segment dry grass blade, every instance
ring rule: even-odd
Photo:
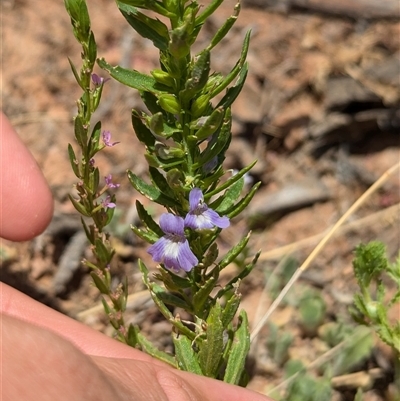
[[[251,334],[251,341],[254,340],[273,312],[274,312],[295,282],[296,282],[303,272],[309,267],[311,263],[324,247],[329,240],[333,237],[335,233],[351,215],[375,192],[387,181],[390,176],[400,168],[400,161],[390,168],[361,196],[356,201],[328,232],[318,244],[303,263],[296,271],[277,297],[263,317],[253,330]]]

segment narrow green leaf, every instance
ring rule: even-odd
[[[174,207],[178,206],[175,200],[164,195],[160,191],[160,190],[153,186],[146,183],[136,175],[130,171],[128,171],[128,177],[133,187],[140,193],[145,196],[150,200],[160,204],[167,207]]]
[[[135,332],[134,335],[128,331],[128,338],[133,337],[135,342],[139,345],[141,350],[151,356],[166,363],[172,367],[177,368],[177,365],[174,357],[160,350],[140,332],[138,328],[135,328]]]
[[[154,274],[154,278],[164,283],[167,289],[173,292],[177,292],[179,293],[183,290],[191,287],[191,283],[187,278],[178,276],[170,271],[160,267],[158,271]]]
[[[225,305],[221,317],[222,323],[224,328],[227,328],[230,323],[232,323],[237,311],[240,304],[241,299],[241,295],[239,294],[234,293],[228,300]]]
[[[161,193],[168,197],[173,199],[175,197],[174,193],[169,186],[167,181],[165,177],[161,174],[159,170],[153,167],[149,167],[149,171],[150,177],[154,185],[159,189]]]
[[[232,15],[226,20],[222,26],[217,32],[212,39],[207,49],[210,50],[216,46],[226,35],[230,30],[236,21],[240,12],[240,3],[238,2],[235,6],[233,15]]]
[[[161,229],[160,227],[154,220],[144,207],[139,200],[136,200],[136,207],[140,221],[147,226],[147,228],[153,232],[160,237],[164,235],[164,233]]]
[[[236,216],[242,212],[248,205],[251,201],[258,189],[261,184],[261,182],[257,182],[252,188],[248,194],[243,198],[235,205],[231,208],[225,212],[228,217],[232,218]]]
[[[211,204],[208,206],[220,214],[225,215],[226,211],[234,204],[239,197],[242,191],[244,184],[244,176],[242,178],[235,182],[224,194]]]
[[[153,77],[139,72],[135,70],[131,70],[118,66],[113,67],[109,64],[102,58],[97,60],[98,65],[103,69],[109,72],[110,75],[115,79],[125,85],[131,87],[140,91],[146,91],[159,94],[164,93],[168,91],[168,87],[165,87],[157,82]]]
[[[164,7],[162,2],[153,0],[152,1],[144,0],[118,0],[119,5],[120,4],[125,4],[130,6],[142,8],[154,11],[166,17],[171,18],[176,18],[175,14],[169,11]]]
[[[201,369],[204,375],[208,377],[216,378],[223,353],[223,328],[221,318],[222,309],[219,303],[216,303],[211,309],[210,313],[207,319],[206,339],[200,344],[199,358]]]
[[[91,217],[91,213],[90,213],[86,210],[85,206],[81,204],[78,200],[74,199],[71,195],[68,195],[70,200],[77,211],[81,214],[87,217]]]
[[[193,305],[195,309],[195,315],[199,317],[204,319],[206,310],[205,306],[210,297],[210,295],[216,284],[219,276],[219,272],[218,269],[213,269],[213,276],[206,281],[203,286],[197,289],[193,297]]]
[[[81,175],[79,169],[79,163],[76,157],[75,153],[71,144],[68,144],[68,153],[71,166],[74,173],[77,178],[81,179]]]
[[[222,4],[223,0],[213,0],[195,20],[195,25],[200,25],[204,23],[208,17],[212,15],[217,8]]]
[[[110,263],[114,251],[110,251],[104,244],[101,239],[96,239],[95,244],[95,249],[94,251],[102,266],[105,266]]]
[[[99,151],[100,147],[101,127],[101,121],[98,121],[95,125],[92,131],[89,141],[88,149],[89,153],[89,159],[91,158]]]
[[[179,319],[175,319],[172,314],[162,300],[157,297],[153,290],[153,283],[150,282],[148,276],[148,270],[144,263],[139,259],[138,264],[140,270],[142,274],[142,279],[145,285],[149,290],[152,298],[159,310],[168,321],[180,332],[191,340],[193,341],[195,338],[195,333],[190,330],[189,328],[182,324],[182,323]]]
[[[81,81],[78,71],[77,71],[75,66],[72,62],[70,58],[68,58],[69,63],[74,76],[77,82],[82,89],[85,90],[85,89]]]
[[[198,361],[197,356],[193,349],[192,345],[192,341],[185,336],[174,333],[172,333],[172,337],[175,349],[175,356],[177,363],[179,369],[185,371],[193,373],[200,375],[203,375],[200,365]]]
[[[227,89],[226,93],[223,97],[219,102],[217,106],[221,106],[225,108],[229,108],[236,99],[240,93],[243,87],[247,77],[248,71],[248,62],[244,63],[243,67],[240,71],[238,79],[234,86],[231,87]]]
[[[251,31],[247,31],[243,44],[240,58],[233,69],[231,71],[224,79],[210,94],[211,98],[215,97],[218,94],[228,86],[236,77],[238,75],[244,64],[246,59],[249,46],[250,38]]]
[[[142,142],[148,149],[152,150],[154,149],[155,139],[154,135],[151,132],[146,126],[143,122],[141,117],[137,111],[133,110],[132,113],[132,124],[136,135],[140,142]]]
[[[177,307],[189,312],[190,313],[192,313],[192,308],[181,298],[168,292],[163,288],[157,284],[153,284],[152,289],[154,293],[164,304]]]
[[[220,155],[225,153],[227,146],[230,142],[231,138],[231,120],[230,109],[227,109],[225,113],[225,117],[220,130],[218,134],[213,136],[212,140],[208,143],[207,147],[200,156],[199,161],[193,166],[196,168],[202,167],[212,159],[217,156],[220,162]]]
[[[87,56],[91,66],[92,68],[97,58],[97,46],[96,44],[94,35],[92,31],[91,30],[89,35],[88,42],[88,52]]]
[[[240,313],[238,327],[234,335],[233,343],[230,350],[228,361],[223,381],[227,383],[238,385],[244,371],[246,358],[249,352],[250,348],[250,337],[247,314],[243,309]]]
[[[75,136],[79,145],[82,149],[85,154],[87,147],[88,136],[87,133],[87,128],[85,128],[81,117],[77,116],[76,115],[74,122],[74,124]]]
[[[138,228],[135,226],[131,225],[131,228],[134,233],[140,238],[146,242],[150,243],[151,244],[155,243],[159,238],[158,236],[151,232],[142,230],[143,229]]]
[[[223,269],[233,261],[236,259],[236,258],[243,250],[247,245],[250,238],[251,232],[249,232],[237,245],[232,248],[218,264],[218,268],[220,272]]]
[[[257,252],[252,261],[248,264],[241,270],[239,274],[229,281],[225,286],[225,287],[220,290],[214,298],[218,299],[222,297],[227,293],[235,288],[236,283],[240,280],[242,280],[251,272],[255,265],[262,251],[258,251],[260,252]]]
[[[95,285],[100,292],[100,293],[108,295],[110,291],[110,290],[104,282],[95,271],[91,271],[90,274],[92,278]]]
[[[166,51],[168,47],[168,41],[169,35],[167,26],[159,20],[151,18],[140,12],[134,7],[121,2],[117,0],[117,5],[124,17],[134,30],[139,33],[143,37],[149,39],[153,42],[154,46],[162,51]]]

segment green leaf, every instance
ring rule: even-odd
[[[257,182],[252,188],[248,194],[238,202],[238,203],[228,210],[225,211],[226,215],[230,218],[236,217],[239,214],[246,208],[251,201],[258,189],[261,184],[261,182]]]
[[[226,35],[230,30],[236,21],[240,12],[240,4],[239,2],[235,5],[234,10],[234,14],[229,17],[224,23],[220,29],[217,32],[212,39],[207,49],[210,50],[216,46]]]
[[[88,47],[87,56],[91,66],[92,68],[97,58],[97,47],[94,35],[92,31],[91,30],[89,35],[88,42]]]
[[[134,233],[140,238],[146,242],[150,243],[151,244],[155,243],[159,238],[158,236],[151,232],[142,230],[143,229],[138,228],[135,226],[131,225],[131,228]]]
[[[154,283],[152,285],[152,290],[156,297],[165,304],[168,305],[180,308],[190,313],[192,313],[192,307],[187,304],[183,299],[177,296],[170,293],[160,286]]]
[[[74,76],[77,82],[82,89],[85,90],[85,87],[83,85],[78,72],[75,66],[69,57],[68,59],[69,63]]]
[[[239,197],[242,191],[244,184],[244,179],[243,177],[237,181],[219,198],[208,206],[218,212],[219,214],[224,215],[227,210],[232,206]]]
[[[166,51],[168,47],[168,41],[169,35],[167,26],[159,20],[151,18],[140,12],[134,7],[122,2],[117,1],[117,5],[124,17],[127,21],[133,28],[137,32],[143,37],[149,39],[153,42],[154,46],[162,51]]]
[[[160,267],[158,271],[154,274],[154,278],[164,283],[165,287],[172,292],[176,292],[181,293],[180,291],[191,287],[191,283],[187,278],[181,277],[175,274],[170,271]]]
[[[231,71],[224,79],[210,94],[211,98],[215,97],[217,95],[229,85],[235,78],[239,73],[243,67],[246,59],[249,46],[250,37],[251,31],[247,31],[244,41],[240,58],[233,69]]]
[[[240,72],[239,75],[238,79],[234,86],[231,87],[227,89],[226,93],[223,97],[219,102],[217,106],[217,107],[221,106],[225,108],[229,108],[236,99],[240,93],[243,87],[247,77],[248,71],[248,63],[246,62]]]
[[[235,288],[237,282],[242,280],[251,272],[255,265],[262,251],[258,251],[260,252],[257,252],[252,261],[248,264],[241,270],[239,274],[232,279],[219,291],[215,297],[217,299],[222,297],[227,293]]]
[[[110,290],[104,282],[95,271],[91,271],[90,274],[92,278],[95,285],[100,292],[100,293],[108,295],[110,291]]]
[[[76,116],[74,122],[74,124],[75,136],[79,145],[82,149],[85,154],[86,154],[88,137],[87,128],[85,128],[81,117],[80,116]]]
[[[135,345],[139,345],[140,349],[144,352],[151,356],[160,360],[177,369],[177,365],[175,359],[175,358],[160,350],[150,341],[142,334],[140,332],[138,327],[133,328],[131,324],[128,330],[128,337]],[[134,331],[134,333],[131,332],[131,327]]]
[[[148,1],[150,0],[118,0],[119,5],[120,4],[127,4],[125,5],[151,10],[164,16],[170,18],[176,18],[175,14],[169,11],[164,7],[162,2],[154,0]]]
[[[98,65],[103,69],[109,72],[112,77],[121,83],[127,86],[131,87],[140,91],[148,91],[148,92],[160,94],[168,91],[168,87],[165,87],[157,82],[153,77],[139,72],[135,70],[131,70],[123,68],[119,66],[113,67],[109,64],[102,58],[97,60]]]
[[[238,385],[244,371],[246,358],[249,352],[250,348],[250,336],[249,329],[248,320],[246,312],[243,309],[240,313],[238,327],[234,335],[233,342],[230,351],[223,381],[227,383]]]
[[[218,134],[213,136],[212,140],[208,143],[207,147],[200,156],[199,160],[194,164],[194,168],[204,167],[203,166],[210,161],[215,157],[219,157],[218,158],[221,162],[220,155],[225,153],[227,146],[230,142],[231,138],[231,122],[230,109],[227,109],[225,115],[224,121]]]
[[[130,171],[128,171],[128,177],[133,187],[140,193],[145,196],[150,200],[167,207],[174,207],[178,206],[175,200],[164,195],[160,191],[160,190],[153,186],[146,183],[136,175]]]
[[[221,107],[215,109],[210,116],[208,116],[204,124],[195,134],[196,138],[201,141],[213,135],[219,129],[224,118],[225,110]]]
[[[79,169],[79,163],[74,152],[73,148],[71,144],[68,144],[68,153],[71,166],[74,173],[77,178],[81,179],[81,175]]]
[[[251,233],[250,231],[237,245],[232,248],[218,264],[218,268],[220,272],[223,269],[236,259],[236,258],[243,250],[247,245],[249,241]]]
[[[184,325],[182,323],[179,319],[175,319],[170,311],[161,299],[160,300],[154,292],[153,287],[154,283],[150,283],[148,276],[148,270],[144,263],[139,259],[138,262],[139,268],[142,274],[142,278],[145,285],[149,290],[152,298],[154,302],[159,310],[168,321],[180,332],[187,337],[193,341],[195,338],[195,333],[188,328]]]
[[[91,159],[100,149],[101,126],[101,122],[99,120],[94,127],[91,135],[89,141],[88,149],[89,153],[89,159]]]
[[[81,214],[87,217],[91,217],[91,213],[86,210],[85,206],[81,204],[78,200],[74,199],[71,195],[68,195],[70,200],[77,211]]]
[[[105,266],[109,264],[115,251],[114,250],[110,251],[104,244],[101,239],[96,239],[95,242],[95,247],[94,251],[102,266]]]
[[[201,369],[204,375],[208,377],[216,378],[223,353],[224,346],[223,345],[223,327],[221,319],[222,310],[220,304],[216,303],[211,309],[210,313],[207,319],[206,339],[201,344],[199,354],[199,358]]]
[[[149,171],[150,177],[154,185],[159,189],[161,193],[168,197],[173,199],[175,197],[174,193],[169,186],[167,181],[163,174],[161,174],[159,170],[153,167],[149,167]]]
[[[144,224],[145,224],[147,228],[160,237],[164,235],[164,233],[161,229],[160,227],[154,220],[144,207],[139,200],[136,200],[136,207],[140,221]]]
[[[221,316],[222,323],[224,328],[227,328],[230,323],[232,323],[237,311],[240,304],[241,299],[241,295],[239,294],[233,293],[231,297],[229,298],[224,307],[223,312]]]
[[[217,8],[222,4],[223,0],[213,0],[195,20],[195,25],[199,25],[204,23],[208,17],[212,15]]]
[[[210,52],[206,49],[196,56],[190,75],[189,79],[185,82],[185,89],[180,92],[181,99],[186,102],[192,99],[194,95],[201,91],[207,82],[210,70]]]
[[[172,333],[172,337],[175,349],[175,356],[177,363],[179,369],[185,371],[197,374],[202,376],[203,374],[198,361],[197,356],[193,349],[192,345],[192,341],[185,336],[174,333]]]
[[[213,273],[212,277],[207,280],[201,287],[197,289],[193,297],[193,304],[195,311],[195,315],[203,319],[207,316],[206,312],[207,308],[205,306],[207,302],[210,298],[210,294],[215,287],[219,276],[219,272],[218,269],[214,269],[212,273]]]
[[[153,134],[151,132],[143,122],[141,117],[137,111],[133,110],[132,111],[132,124],[136,135],[140,142],[142,142],[148,149],[153,150],[154,150],[155,138]]]

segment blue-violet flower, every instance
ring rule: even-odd
[[[170,213],[165,213],[160,216],[160,226],[165,235],[152,245],[148,250],[154,261],[163,263],[165,267],[171,270],[178,271],[181,269],[187,272],[192,270],[192,268],[198,264],[198,260],[190,248],[188,241],[185,236],[184,229],[184,220],[181,216],[176,216]]]
[[[204,201],[203,193],[200,188],[195,188],[190,191],[189,197],[189,203],[190,209],[184,220],[185,226],[194,229],[210,229],[215,227],[224,228],[228,227],[230,225],[229,218],[225,216],[221,217],[217,212],[210,208],[208,206]]]

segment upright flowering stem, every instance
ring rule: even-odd
[[[248,69],[246,58],[251,34],[246,34],[239,59],[226,76],[211,71],[211,52],[226,35],[237,19],[241,5],[236,5],[233,13],[214,35],[208,46],[196,54],[192,54],[192,46],[205,22],[221,4],[222,0],[213,0],[205,7],[194,1],[181,0],[137,1],[116,0],[117,6],[129,24],[141,35],[152,42],[159,51],[160,66],[148,75],[118,66],[112,66],[103,59],[97,59],[97,64],[119,82],[139,91],[148,112],[132,111],[132,123],[136,135],[144,147],[144,153],[149,165],[148,175],[151,183],[129,171],[127,176],[135,190],[166,209],[157,222],[138,200],[136,204],[141,226],[132,228],[137,235],[150,245],[148,251],[157,265],[157,272],[150,277],[148,269],[142,261],[138,261],[144,282],[161,313],[173,326],[172,336],[176,351],[173,357],[157,350],[143,337],[138,327],[125,328],[121,313],[126,301],[126,286],[119,287],[117,292],[111,292],[109,265],[114,252],[103,229],[109,223],[116,205],[115,196],[110,194],[100,199],[104,191],[117,188],[110,175],[105,176],[106,187],[99,191],[99,173],[93,158],[99,150],[117,145],[107,130],[102,131],[100,122],[90,131],[90,119],[99,102],[106,80],[93,73],[93,64],[96,57],[95,44],[84,0],[65,0],[75,33],[83,48],[83,66],[80,75],[71,64],[75,76],[84,93],[78,106],[79,112],[75,122],[75,134],[83,156],[79,164],[71,147],[69,149],[72,168],[83,184],[78,188],[79,200],[72,199],[75,206],[82,214],[93,218],[95,226],[85,228],[97,260],[92,276],[101,293],[109,297],[113,309],[105,302],[105,308],[120,339],[166,361],[176,367],[237,384],[245,385],[244,365],[249,348],[249,337],[247,315],[243,310],[235,321],[240,302],[239,284],[251,271],[257,261],[258,255],[223,287],[218,281],[220,272],[237,258],[248,244],[249,234],[220,258],[217,241],[220,231],[230,226],[230,221],[248,205],[258,188],[258,183],[243,197],[244,176],[254,164],[246,167],[233,176],[227,176],[222,164],[231,140],[231,106],[243,87]],[[183,309],[192,316],[192,324],[188,325],[170,311],[176,308]],[[211,101],[225,90],[218,100]],[[140,8],[152,13],[141,13]]]
[[[88,239],[91,243],[95,261],[83,261],[92,270],[91,275],[101,294],[105,295],[109,302],[103,301],[111,323],[116,330],[117,336],[122,342],[128,342],[127,330],[123,317],[126,302],[127,288],[122,284],[113,290],[111,286],[111,279],[110,266],[114,253],[109,240],[109,236],[104,230],[111,220],[116,206],[115,195],[102,195],[106,190],[119,188],[119,184],[113,183],[111,174],[105,177],[106,186],[101,190],[99,189],[100,177],[99,169],[95,166],[95,156],[102,148],[115,146],[119,142],[111,142],[111,132],[102,130],[100,121],[91,130],[91,123],[92,117],[99,104],[103,87],[107,80],[93,72],[94,65],[97,57],[97,48],[93,33],[90,28],[90,20],[85,1],[81,0],[65,0],[65,6],[71,18],[74,34],[82,47],[82,65],[79,72],[70,60],[71,69],[83,93],[77,103],[78,113],[74,120],[75,136],[81,154],[79,160],[71,144],[67,147],[72,168],[79,181],[76,186],[78,198],[69,196],[75,208],[83,215],[92,218],[93,224],[87,225],[83,222],[84,228]],[[99,141],[103,139],[103,144]]]

